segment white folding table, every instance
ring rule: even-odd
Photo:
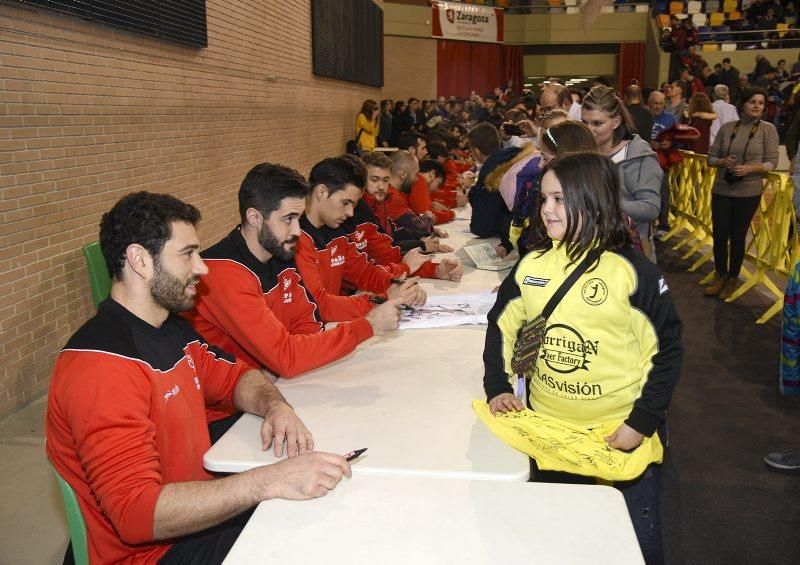
[[[308,501],[271,500],[260,504],[224,562],[230,565],[273,563],[290,563],[294,565],[429,564],[445,565],[523,563],[640,565],[643,561],[622,495],[611,487],[599,486],[432,479],[417,477],[385,477],[360,475],[343,481],[325,497]]]

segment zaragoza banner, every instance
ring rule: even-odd
[[[432,5],[433,15],[432,20],[433,36],[445,39],[486,42],[497,42],[502,43],[504,39],[504,9],[483,6],[441,1],[434,1]]]

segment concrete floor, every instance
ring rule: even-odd
[[[704,273],[685,273],[689,264],[663,244],[658,244],[659,263],[669,283],[684,326],[685,363],[682,378],[672,402],[669,419],[671,446],[664,468],[662,515],[667,563],[800,563],[800,544],[796,543],[800,524],[800,476],[770,473],[761,461],[765,452],[797,446],[800,427],[800,400],[783,399],[777,391],[780,316],[761,327],[753,322],[771,303],[755,290],[731,305],[702,297],[698,280],[712,267],[710,262],[701,269]],[[41,399],[0,423],[0,526],[0,564],[60,564],[68,537],[60,493],[44,452],[44,425],[45,399]]]

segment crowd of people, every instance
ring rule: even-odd
[[[461,281],[464,266],[450,255],[445,224],[454,219],[456,209],[471,204],[470,231],[479,238],[498,237],[497,256],[517,251],[521,259],[499,287],[486,334],[484,387],[492,414],[530,408],[578,427],[613,422],[615,431],[603,439],[611,450],[635,451],[647,437],[666,443],[666,412],[679,377],[682,357],[681,326],[666,282],[658,270],[654,242],[656,223],[666,230],[664,171],[680,157],[678,146],[707,152],[709,165],[721,168],[714,189],[714,249],[718,275],[705,294],[726,297],[734,290],[744,249],[741,235],[760,196],[760,176],[776,165],[778,133],[764,117],[768,93],[759,87],[743,89],[737,109],[729,103],[730,88],[714,85],[714,104],[688,80],[669,82],[667,92],[631,86],[619,94],[599,76],[587,93],[575,92],[553,79],[534,92],[515,93],[512,82],[487,94],[422,101],[365,100],[356,118],[349,154],[321,159],[306,177],[279,163],[260,163],[247,172],[238,190],[239,224],[218,241],[206,246],[197,236],[200,210],[169,195],[140,192],[124,196],[100,221],[100,244],[112,281],[110,296],[99,305],[97,314],[73,335],[57,359],[49,394],[46,426],[48,459],[79,497],[90,541],[92,561],[221,562],[257,503],[273,498],[304,499],[322,496],[351,473],[343,456],[314,450],[313,436],[273,383],[293,378],[342,358],[371,337],[398,330],[401,311],[426,304],[421,278]],[[245,411],[265,417],[260,442],[288,459],[232,476],[214,477],[202,468],[202,455]],[[660,459],[653,458],[637,479],[614,484],[624,496],[639,543],[648,564],[663,562],[659,515]],[[591,359],[580,376],[557,369],[537,352],[543,342],[568,338],[548,334],[551,328],[569,328]],[[532,460],[532,479],[553,482],[592,482],[596,479],[538,468]],[[770,454],[770,466],[791,465],[792,452]],[[800,380],[786,372],[784,382],[793,392]],[[524,375],[522,391],[513,389],[514,375]]]

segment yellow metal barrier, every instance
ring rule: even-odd
[[[753,272],[743,268],[744,283],[725,301],[732,302],[759,284],[775,296],[776,303],[758,319],[756,323],[764,323],[782,309],[783,293],[770,278],[770,274],[788,275],[788,271],[800,257],[800,250],[795,215],[792,205],[792,184],[787,175],[780,173],[766,173],[764,177],[765,185],[759,208],[750,226],[751,237],[746,248],[745,260],[752,265]],[[682,258],[687,259],[705,247],[713,247],[711,209],[711,194],[717,170],[707,165],[706,157],[689,152],[682,152],[685,160],[669,169],[670,210],[674,218],[673,228],[664,236],[665,240],[682,233],[682,239],[672,248],[677,250],[685,246],[691,246]],[[713,250],[709,249],[687,269],[693,271],[713,258]],[[713,272],[702,279],[701,283],[709,281],[713,276]]]

